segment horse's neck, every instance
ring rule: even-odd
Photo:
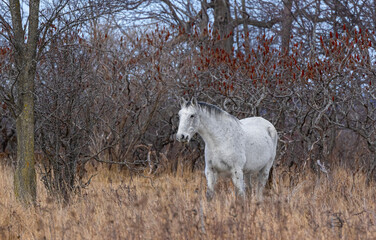
[[[229,141],[230,139],[235,137],[236,134],[239,130],[239,124],[233,119],[226,117],[213,117],[209,115],[201,115],[201,126],[198,130],[198,132],[204,140],[206,144],[213,145],[217,146]]]

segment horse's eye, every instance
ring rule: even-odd
[[[194,118],[195,116],[193,113],[190,117],[190,118]]]

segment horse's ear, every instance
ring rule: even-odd
[[[188,101],[183,97],[180,99],[180,104],[181,108],[187,107],[186,106],[186,105]]]
[[[192,97],[191,102],[192,105],[194,106],[198,106],[198,102],[196,98],[197,97]]]

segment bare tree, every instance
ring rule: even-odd
[[[15,194],[18,199],[26,203],[34,202],[36,199],[36,177],[34,166],[35,162],[34,157],[34,79],[36,71],[36,63],[37,47],[39,35],[38,29],[39,23],[39,1],[30,1],[29,6],[28,29],[23,29],[23,22],[21,14],[21,9],[20,2],[11,0],[9,5],[9,9],[11,13],[12,21],[12,29],[6,29],[10,32],[8,36],[15,50],[15,60],[17,75],[15,80],[17,89],[16,111],[17,149],[17,166],[14,178]],[[25,37],[27,40],[25,43]]]
[[[16,118],[17,144],[17,164],[14,182],[15,186],[15,191],[17,198],[26,203],[34,202],[36,198],[36,188],[34,150],[34,111],[35,85],[34,81],[37,69],[37,64],[45,48],[52,39],[71,27],[84,22],[90,19],[130,8],[139,6],[143,1],[131,1],[123,3],[105,2],[98,2],[82,3],[78,1],[61,1],[57,3],[43,3],[44,11],[40,12],[40,1],[30,1],[28,5],[28,17],[24,16],[23,7],[20,2],[11,0],[8,4],[2,1],[3,9],[3,13],[0,17],[0,21],[3,31],[1,34],[11,45],[14,50],[13,55],[14,57],[15,69],[12,80],[16,91],[11,92],[7,100],[14,103],[9,106],[15,106],[14,111]],[[52,29],[56,30],[54,34],[50,34]],[[11,18],[11,22],[8,21],[7,17]]]
[[[240,26],[253,26],[259,28],[270,28],[281,21],[282,18],[279,12],[275,12],[274,15],[268,14],[269,19],[259,19],[261,14],[254,16],[248,11],[252,8],[252,4],[240,4],[236,1],[222,0],[209,1],[205,0],[195,1],[176,1],[164,0],[159,3],[151,4],[154,6],[153,11],[140,11],[139,14],[145,18],[152,19],[177,26],[185,33],[190,34],[195,34],[195,31],[203,37],[210,37],[216,40],[214,48],[218,47],[230,53],[233,47],[235,30]],[[266,5],[270,4],[262,1],[261,5]],[[258,9],[263,13],[263,8]]]

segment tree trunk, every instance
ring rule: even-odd
[[[230,5],[228,0],[217,0],[215,1],[214,2],[214,25],[213,23],[215,37],[218,38],[218,43],[217,47],[224,50],[229,53],[231,52],[233,45],[233,37],[232,33],[233,31],[232,20],[230,10]]]
[[[292,26],[293,19],[292,10],[292,4],[293,0],[283,0],[284,7],[283,9],[282,28],[281,39],[281,50],[288,53],[289,51],[290,42]]]
[[[249,31],[248,24],[245,20],[243,25],[244,31],[244,37],[245,53],[247,56],[250,55],[250,46]],[[242,0],[242,18],[245,19],[249,16],[247,16],[246,4],[246,0]]]
[[[18,105],[21,107],[21,112],[17,117],[16,121],[17,141],[17,163],[16,172],[14,176],[14,185],[16,197],[23,202],[34,202],[36,198],[36,179],[34,165],[35,165],[34,154],[34,104],[33,93],[34,85],[32,80],[34,75],[32,72],[28,72],[25,68],[25,72],[21,74],[18,80],[19,81],[18,88],[23,90],[26,92],[20,93]]]
[[[15,49],[15,61],[18,74],[16,81],[17,93],[17,114],[16,121],[17,143],[17,160],[16,171],[14,177],[14,189],[16,198],[27,204],[36,202],[36,181],[34,151],[34,81],[36,70],[36,52],[38,39],[39,9],[40,2],[37,0],[30,0],[29,5],[28,32],[27,41],[25,44],[25,31],[23,28],[21,13],[20,2],[15,0],[10,0],[10,8],[12,20],[13,36],[12,42]]]

